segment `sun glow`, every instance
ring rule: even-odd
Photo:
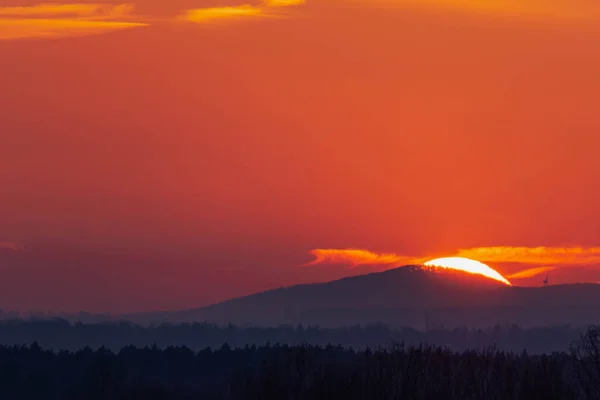
[[[452,269],[480,275],[499,281],[507,285],[512,286],[510,282],[498,272],[487,265],[475,260],[459,257],[447,257],[445,258],[440,258],[428,261],[423,265],[429,266]]]

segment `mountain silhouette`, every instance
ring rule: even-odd
[[[487,327],[499,324],[518,324],[522,326],[575,325],[592,323],[600,321],[600,285],[586,284],[555,285],[547,287],[512,287],[487,277],[454,270],[411,265],[370,274],[355,276],[318,284],[304,284],[271,290],[200,308],[180,311],[133,314],[124,317],[135,322],[148,323],[205,321],[220,324],[251,324],[258,325],[309,324],[325,327],[335,327],[361,324],[382,323],[397,327],[410,326],[418,329],[465,326],[474,327]]]

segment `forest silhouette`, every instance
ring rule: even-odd
[[[194,350],[209,348],[220,348],[225,342],[234,347],[243,347],[247,345],[261,346],[270,343],[293,345],[306,344],[324,346],[331,344],[362,350],[367,347],[386,346],[393,342],[402,342],[409,346],[424,344],[443,346],[455,351],[481,349],[493,345],[501,350],[519,352],[524,349],[533,354],[567,351],[570,344],[578,338],[585,328],[573,327],[569,325],[523,329],[516,325],[498,325],[485,329],[461,327],[452,329],[432,324],[425,332],[408,327],[394,328],[381,324],[358,325],[342,328],[326,328],[317,326],[283,325],[276,327],[220,325],[205,323],[189,323],[142,326],[126,321],[91,323],[72,322],[56,318],[52,319],[15,319],[0,321],[0,344],[21,346],[36,342],[46,349],[75,351],[87,346],[93,349],[104,347],[115,352],[131,344],[138,347],[155,346],[161,349],[171,346],[186,346]]]
[[[103,347],[95,350],[86,347],[75,352],[44,350],[37,342],[27,346],[0,346],[0,391],[3,399],[88,399],[92,400],[119,399],[161,400],[166,399],[399,399],[600,399],[600,328],[590,327],[571,347],[569,352],[535,355],[502,351],[494,347],[456,352],[443,347],[426,345],[412,346],[396,343],[373,349],[355,350],[341,346],[283,345],[246,346],[236,349],[225,343],[219,348],[194,351],[187,347],[143,347],[127,346],[116,353]]]

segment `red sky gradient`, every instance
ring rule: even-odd
[[[189,308],[282,285],[318,281],[389,267],[378,263],[349,268],[348,263],[325,262],[310,266],[312,249],[362,249],[412,259],[470,254],[507,275],[534,268],[551,267],[550,282],[600,281],[600,260],[592,250],[600,245],[600,156],[600,74],[600,2],[585,0],[496,0],[488,2],[449,0],[309,0],[305,4],[253,3],[240,10],[235,0],[141,0],[130,5],[85,3],[66,7],[48,0],[42,8],[32,1],[0,0],[0,308],[17,310],[106,311],[116,312]],[[516,284],[540,284],[545,274],[512,280]],[[573,260],[571,250],[592,256]],[[477,250],[495,248],[495,257]],[[526,250],[543,246],[542,254]]]

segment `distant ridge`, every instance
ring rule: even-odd
[[[537,326],[563,324],[581,324],[600,322],[600,314],[594,310],[600,309],[600,284],[551,285],[547,287],[511,287],[489,278],[460,271],[414,265],[409,265],[384,271],[344,278],[320,284],[304,284],[257,293],[201,308],[170,312],[130,314],[123,317],[135,322],[148,323],[205,321],[221,324],[248,324],[269,325],[292,324],[316,324],[333,327],[380,322],[393,326],[411,326],[418,329],[432,323],[447,326],[488,326],[500,323],[515,323],[525,326]]]

